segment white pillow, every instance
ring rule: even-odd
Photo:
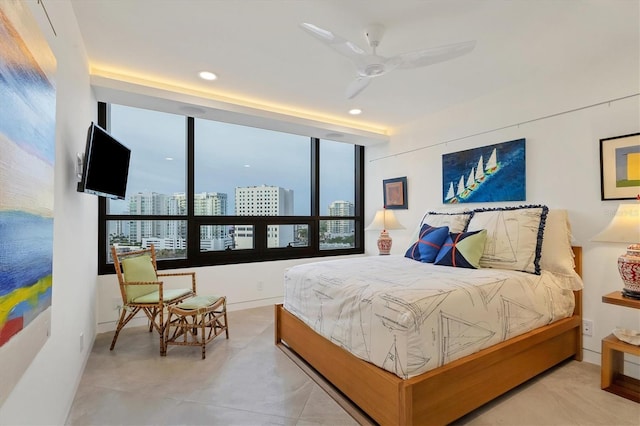
[[[550,209],[547,215],[544,232],[540,265],[541,270],[551,272],[560,280],[562,288],[573,290],[579,290],[583,288],[583,281],[575,271],[575,263],[573,250],[571,246],[571,229],[567,210],[561,209]]]
[[[434,227],[448,226],[450,232],[457,233],[465,231],[470,219],[474,213],[468,210],[460,211],[455,211],[431,211],[425,214],[420,224],[420,226],[426,223]]]
[[[548,207],[539,205],[531,205],[516,207],[505,207],[475,210],[469,222],[467,232],[487,229],[487,237],[483,254],[480,260],[480,266],[484,268],[492,268],[514,270],[536,274],[540,275],[540,267],[539,262],[542,249],[543,234]]]

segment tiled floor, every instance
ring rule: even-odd
[[[229,313],[230,339],[219,336],[207,346],[207,358],[201,361],[199,348],[170,346],[167,357],[159,357],[157,334],[147,332],[142,328],[124,328],[113,352],[108,350],[113,333],[98,334],[67,421],[67,425],[104,425],[108,424],[155,425],[350,425],[358,424],[346,412],[274,345],[273,306]],[[490,425],[640,425],[640,405],[600,390],[599,385],[599,367],[588,363],[568,362],[459,420],[456,424]]]

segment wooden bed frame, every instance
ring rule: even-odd
[[[286,352],[293,351],[376,422],[382,425],[407,425],[448,424],[570,357],[582,361],[582,291],[575,291],[575,307],[573,316],[555,322],[406,380],[358,358],[318,334],[290,313],[280,304],[275,306],[275,343]],[[582,247],[573,247],[577,273],[582,275]]]

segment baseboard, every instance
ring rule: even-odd
[[[229,312],[274,305],[283,302],[283,296],[276,296],[278,297],[273,297],[233,303],[227,302],[227,311]],[[98,323],[96,332],[97,334],[115,331],[117,322],[117,320]],[[148,326],[148,318],[142,313],[140,313],[129,322],[125,328],[140,326]]]
[[[248,301],[238,302],[233,303],[227,300],[227,309],[229,312],[232,311],[242,310],[260,307],[268,306],[272,306],[276,304],[283,303],[283,296],[276,296],[278,297],[273,297],[261,299],[257,299]]]

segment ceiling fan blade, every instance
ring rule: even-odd
[[[346,90],[346,95],[349,100],[355,97],[365,89],[369,84],[372,78],[368,77],[359,77],[351,83],[350,83]]]
[[[472,51],[476,44],[476,40],[431,48],[399,55],[391,58],[385,64],[395,68],[405,69],[416,68],[450,60],[468,53]]]
[[[365,51],[355,44],[328,30],[321,28],[309,23],[303,23],[299,25],[304,31],[339,53],[349,58],[358,62],[366,55]]]

